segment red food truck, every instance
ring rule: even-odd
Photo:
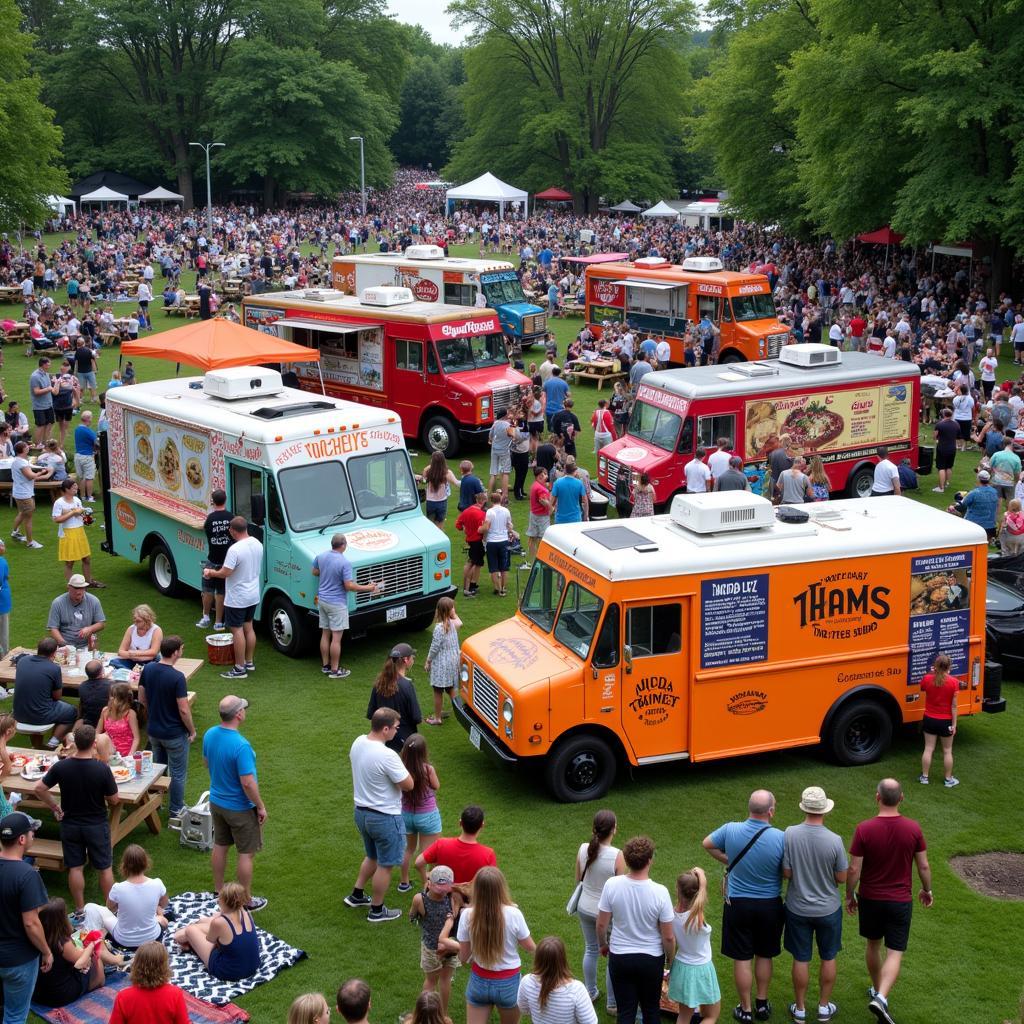
[[[599,337],[605,322],[626,323],[635,329],[669,341],[672,364],[684,364],[682,339],[686,329],[707,315],[719,330],[718,361],[724,363],[776,357],[789,338],[789,328],[778,320],[768,278],[764,275],[725,271],[719,259],[693,256],[677,266],[660,257],[643,257],[630,262],[597,262],[586,266],[586,322]]]
[[[451,459],[464,443],[485,440],[497,412],[509,408],[529,392],[530,380],[509,365],[501,324],[495,310],[416,301],[408,288],[382,287],[365,289],[360,298],[334,290],[304,290],[254,295],[242,301],[245,325],[321,351],[320,364],[292,363],[293,384],[307,391],[324,391],[333,396],[396,410],[401,416],[405,436],[418,439],[428,451],[440,451]]]
[[[779,359],[653,372],[642,377],[625,434],[598,452],[598,489],[614,500],[621,477],[627,476],[630,495],[641,471],[649,474],[658,506],[664,506],[685,489],[685,467],[699,447],[714,452],[719,438],[728,438],[730,452],[741,456],[754,494],[762,493],[770,452],[779,446],[784,433],[808,459],[820,455],[833,492],[845,492],[853,498],[870,494],[878,445],[886,445],[894,463],[908,457],[915,471],[923,461],[918,445],[920,396],[920,371],[918,365],[857,352],[843,352],[829,345],[803,344],[783,347]],[[924,470],[930,471],[930,450],[924,456]]]

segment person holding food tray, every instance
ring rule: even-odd
[[[71,579],[76,561],[81,561],[83,573],[89,587],[101,589],[106,585],[92,577],[91,570],[91,549],[85,529],[86,517],[90,515],[77,496],[78,484],[75,479],[67,478],[61,482],[61,496],[54,502],[51,515],[58,529],[58,559],[63,562],[66,579]]]

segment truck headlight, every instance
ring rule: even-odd
[[[502,717],[507,724],[512,725],[514,711],[513,707],[513,703],[510,698],[506,697],[502,706]]]
[[[598,459],[598,470],[600,474],[606,474],[607,470],[607,459],[601,455]]]
[[[460,665],[459,676],[460,681],[464,686],[468,684],[470,676],[469,668],[467,664],[464,662]]]
[[[483,416],[489,415],[491,403],[491,397],[484,397],[480,399],[481,408],[481,412]]]

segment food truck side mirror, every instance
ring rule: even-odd
[[[633,661],[632,649],[630,645],[624,645],[623,650],[623,658],[627,674],[632,673]]]
[[[253,494],[251,497],[251,514],[253,523],[260,526],[264,525],[266,514],[266,504],[264,495],[260,494]]]

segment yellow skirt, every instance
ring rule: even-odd
[[[85,529],[81,527],[75,528],[65,528],[63,536],[59,539],[58,560],[65,562],[72,562],[91,556],[91,550]]]

